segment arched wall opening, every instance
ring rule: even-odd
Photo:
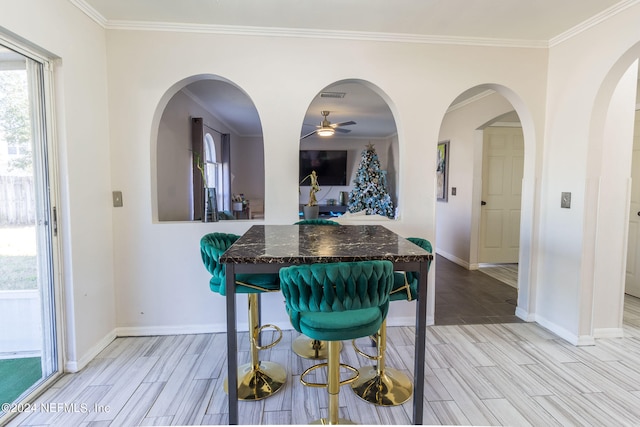
[[[151,146],[151,181],[152,215],[154,221],[175,221],[212,220],[211,211],[201,212],[206,206],[206,200],[199,201],[199,187],[216,188],[218,214],[215,219],[251,219],[250,200],[259,200],[263,206],[264,194],[264,151],[261,122],[255,106],[245,91],[229,80],[216,75],[207,74],[188,77],[174,84],[166,91],[156,108],[152,125]],[[206,137],[213,139],[216,155],[216,162],[208,162],[204,151]],[[244,198],[243,210],[234,212],[233,195]],[[194,150],[194,142],[198,137],[197,126],[202,137],[201,150]],[[203,199],[211,193],[202,189]]]
[[[534,311],[533,285],[534,259],[531,243],[534,232],[534,212],[538,203],[536,199],[537,142],[531,112],[519,96],[507,87],[496,84],[483,84],[469,89],[454,101],[443,118],[438,141],[448,141],[450,149],[448,200],[436,202],[436,252],[467,269],[478,269],[478,249],[481,226],[483,129],[500,120],[511,120],[511,124],[497,123],[503,127],[514,126],[513,119],[521,126],[524,143],[524,157],[522,169],[522,181],[518,240],[519,244],[518,263],[518,302],[515,315],[527,321],[533,321]],[[455,187],[455,197],[451,191]]]
[[[584,216],[585,228],[583,247],[580,296],[582,303],[580,307],[579,336],[588,337],[584,343],[593,343],[593,338],[606,337],[619,337],[623,335],[622,329],[629,235],[629,222],[631,213],[632,168],[640,168],[640,164],[632,164],[632,155],[635,111],[638,103],[637,89],[638,69],[638,59],[640,55],[640,42],[626,52],[611,68],[604,79],[596,96],[590,122]]]
[[[320,189],[315,196],[320,205],[320,216],[343,216],[351,219],[351,213],[358,211],[393,219],[396,215],[395,207],[399,205],[399,143],[396,123],[388,97],[380,88],[370,82],[358,79],[345,79],[333,83],[320,90],[310,103],[301,127],[300,150],[300,206],[307,204],[311,198],[309,180],[304,180],[312,169],[316,170]],[[382,182],[375,193],[387,197],[387,202],[381,199],[379,203],[373,203],[374,209],[368,207],[362,210],[357,207],[354,198],[358,195],[353,190],[357,185],[353,181],[363,178],[358,176],[358,170],[364,151],[371,144],[377,155]],[[322,131],[328,126],[333,129],[333,135],[321,136]]]

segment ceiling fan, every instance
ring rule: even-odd
[[[348,133],[351,131],[348,129],[342,129],[343,126],[355,125],[357,123],[354,121],[348,121],[339,123],[331,124],[327,117],[331,111],[321,111],[323,118],[321,125],[317,126],[315,130],[301,137],[300,139],[304,139],[314,134],[318,134],[320,136],[325,137],[334,135],[335,132],[344,133]]]

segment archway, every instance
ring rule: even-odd
[[[533,320],[533,301],[531,297],[532,259],[531,236],[533,232],[533,212],[537,203],[535,199],[536,141],[530,112],[520,97],[504,86],[488,84],[474,87],[466,91],[454,101],[443,119],[439,137],[440,141],[449,141],[452,159],[457,159],[450,165],[449,196],[447,201],[438,202],[436,217],[437,252],[452,261],[468,269],[478,269],[478,250],[480,230],[482,182],[482,147],[483,129],[497,123],[506,128],[514,125],[513,121],[508,124],[503,121],[514,119],[520,123],[524,142],[524,158],[522,172],[521,212],[517,237],[520,248],[518,256],[518,302],[515,312],[518,317],[527,321]]]
[[[200,187],[216,188],[219,219],[232,219],[232,196],[242,197],[248,207],[251,200],[264,200],[264,153],[261,123],[255,106],[247,94],[235,84],[221,77],[213,75],[198,75],[181,80],[168,89],[157,107],[154,123],[151,158],[152,174],[153,219],[159,221],[185,221],[206,218],[209,211],[201,212],[205,203],[199,199]],[[215,161],[209,161],[204,150],[207,146],[206,138],[210,139],[217,154]],[[200,149],[194,149],[193,140],[201,133]],[[247,213],[241,212],[245,215],[235,217],[250,219]],[[200,126],[199,132],[195,132],[195,126]],[[203,191],[203,197],[211,193]]]
[[[625,277],[628,249],[629,221],[631,201],[631,156],[633,141],[634,116],[637,103],[638,60],[640,53],[640,42],[627,51],[611,68],[603,80],[595,100],[589,132],[589,146],[587,162],[587,191],[585,199],[585,241],[583,245],[583,279],[580,291],[582,301],[579,328],[579,335],[585,337],[617,337],[623,335],[622,325],[624,305]]]
[[[347,212],[348,196],[353,187],[362,153],[368,144],[373,145],[379,159],[381,172],[384,182],[381,187],[387,191],[393,206],[398,206],[398,140],[396,123],[388,102],[388,98],[381,89],[369,82],[355,79],[349,79],[336,82],[325,87],[316,95],[309,105],[301,128],[300,151],[300,181],[304,178],[311,169],[311,162],[326,172],[318,172],[318,180],[321,190],[315,194],[320,206],[320,214],[326,216],[341,216]],[[308,182],[302,182],[300,205],[306,204],[309,199]],[[328,136],[322,136],[321,131],[328,126],[331,128]],[[390,218],[395,217],[395,210],[390,208]]]

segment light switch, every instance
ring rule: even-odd
[[[116,207],[122,207],[123,205],[122,192],[120,191],[113,191],[112,194],[113,202],[113,206]]]
[[[561,208],[570,208],[571,206],[571,193],[569,192],[562,192],[561,195]]]
[[[452,187],[451,190],[451,195],[454,196],[457,194],[457,187]]]

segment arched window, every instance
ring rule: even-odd
[[[216,199],[217,209],[220,211],[224,209],[223,204],[228,192],[226,188],[222,185],[224,181],[223,176],[223,166],[221,162],[218,162],[216,144],[212,133],[207,132],[204,137],[205,166],[206,187],[210,189],[212,188],[216,189]]]

